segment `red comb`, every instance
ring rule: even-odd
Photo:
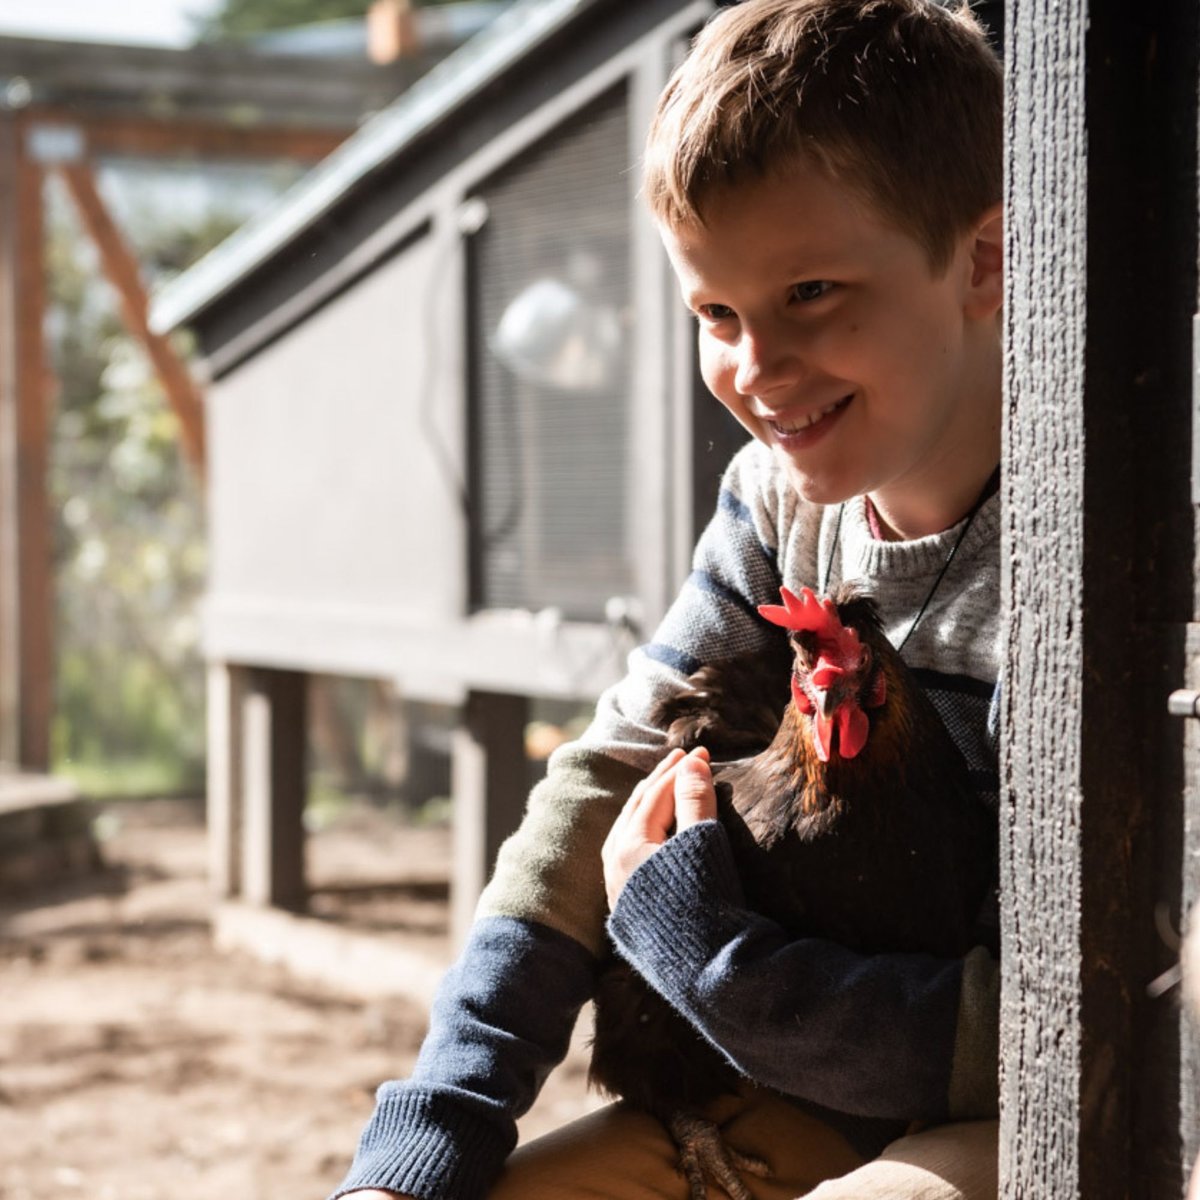
[[[757,611],[767,621],[793,631],[812,631],[822,638],[835,639],[845,630],[830,599],[818,600],[810,587],[802,587],[798,597],[785,586],[780,589],[784,605],[759,605]]]
[[[784,586],[780,590],[784,605],[761,605],[756,609],[764,619],[789,630],[813,632],[827,646],[843,659],[857,659],[861,645],[857,632],[843,625],[832,600],[828,598],[818,600],[813,591],[807,586],[801,588],[799,597]]]

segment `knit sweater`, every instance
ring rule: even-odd
[[[716,514],[697,545],[693,572],[650,643],[631,654],[626,677],[602,696],[593,722],[579,741],[556,752],[518,830],[503,846],[466,946],[438,991],[427,1036],[410,1079],[383,1084],[349,1173],[333,1197],[363,1186],[398,1190],[428,1200],[483,1197],[516,1141],[515,1120],[530,1106],[547,1074],[564,1055],[578,1010],[592,993],[599,956],[605,947],[607,908],[599,850],[614,818],[635,784],[663,756],[663,733],[647,720],[652,706],[702,664],[741,654],[787,654],[786,636],[757,615],[756,605],[776,602],[780,588],[855,580],[875,596],[886,631],[916,673],[965,757],[982,804],[996,805],[997,784],[993,694],[998,676],[999,500],[993,496],[976,513],[942,581],[931,590],[964,526],[908,542],[873,539],[863,497],[827,510],[798,498],[766,448],[753,441],[736,454],[725,475]],[[671,839],[631,875],[607,927],[618,950],[750,1078],[832,1113],[882,1122],[980,1117],[996,1113],[999,976],[994,935],[960,961],[901,954],[859,955],[821,938],[788,939],[778,927],[746,909],[723,830],[706,821]]]

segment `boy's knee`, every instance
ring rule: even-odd
[[[888,1146],[881,1156],[840,1179],[827,1181],[805,1195],[802,1200],[996,1200],[998,1193],[998,1124],[995,1120],[945,1125],[902,1138]]]

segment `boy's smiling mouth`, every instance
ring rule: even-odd
[[[763,418],[764,423],[769,427],[777,439],[784,443],[809,442],[833,422],[832,418],[839,416],[854,397],[849,395],[821,409],[808,414],[786,419]]]

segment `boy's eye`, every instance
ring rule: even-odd
[[[834,285],[830,281],[820,280],[813,280],[795,284],[792,289],[792,294],[795,299],[803,302],[807,302],[815,300],[826,294]]]
[[[699,316],[710,321],[722,321],[730,319],[736,316],[734,310],[728,306],[721,304],[702,304],[696,311]]]

